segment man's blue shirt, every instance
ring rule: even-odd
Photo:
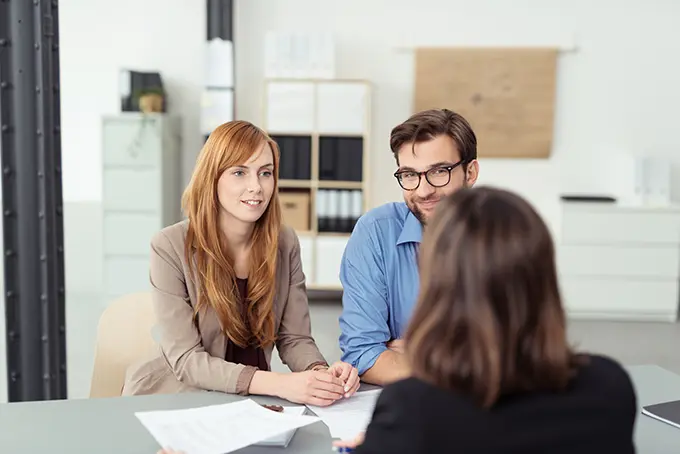
[[[361,375],[372,367],[380,354],[387,349],[386,345],[388,341],[402,337],[409,321],[417,297],[419,282],[417,254],[422,237],[422,225],[403,202],[385,204],[366,213],[359,219],[349,240],[341,262],[340,277],[343,288],[343,310],[339,321],[341,330],[340,341],[342,360],[356,367]]]

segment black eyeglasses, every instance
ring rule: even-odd
[[[428,182],[432,187],[441,187],[446,186],[450,182],[452,170],[461,165],[465,161],[461,160],[452,165],[435,167],[423,172],[418,172],[409,170],[401,171],[397,171],[394,175],[401,187],[405,190],[412,191],[417,189],[420,185],[423,174]]]

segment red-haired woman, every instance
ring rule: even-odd
[[[122,394],[172,393],[199,389],[244,395],[251,394],[277,396],[296,403],[326,405],[353,394],[359,386],[357,370],[346,363],[338,362],[329,367],[312,338],[304,274],[301,265],[299,241],[293,229],[281,226],[281,216],[277,192],[279,153],[277,145],[262,130],[247,122],[233,121],[220,126],[213,131],[200,153],[191,181],[183,196],[182,204],[188,219],[165,228],[155,235],[151,243],[150,279],[153,293],[153,303],[160,330],[159,355],[130,367]],[[274,345],[293,374],[271,373],[270,360]]]

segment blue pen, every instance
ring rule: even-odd
[[[353,451],[353,449],[349,447],[338,447],[337,450],[337,452],[342,454],[343,453],[352,453]]]

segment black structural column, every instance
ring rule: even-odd
[[[218,38],[223,40],[232,41],[233,37],[233,0],[207,0],[207,38],[209,41],[213,39]]]
[[[211,131],[220,124],[234,119],[235,112],[234,89],[235,68],[233,37],[234,0],[206,0],[207,30],[207,50],[206,55],[208,72],[206,76],[206,83],[204,89],[204,103],[212,106],[202,112],[202,131],[206,140]]]
[[[10,401],[28,401],[66,398],[65,304],[61,164],[58,23],[58,0],[0,0],[0,125],[2,164],[2,187],[4,244],[8,395]]]

